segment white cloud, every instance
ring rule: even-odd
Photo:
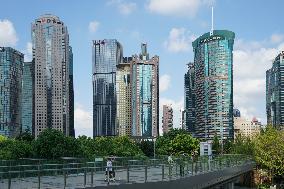
[[[179,128],[180,126],[181,114],[180,110],[184,108],[184,101],[183,97],[176,101],[172,99],[166,98],[161,97],[159,100],[159,106],[160,106],[159,110],[160,114],[159,115],[160,119],[159,124],[160,122],[159,130],[160,128],[160,135],[162,132],[162,123],[163,109],[163,105],[170,105],[173,109],[173,127],[175,128]]]
[[[89,24],[89,30],[91,33],[95,33],[97,31],[100,24],[98,21],[91,21]]]
[[[23,50],[23,52],[25,56],[24,57],[24,61],[27,62],[31,61],[32,59],[32,44],[33,43],[29,42],[26,44],[26,48],[27,49]]]
[[[79,104],[76,104],[74,114],[74,119],[75,131],[76,137],[80,136],[81,135],[85,135],[90,137],[94,137],[93,136],[92,112],[87,110],[85,110],[83,106]]]
[[[172,28],[169,34],[168,38],[164,43],[165,48],[169,51],[172,52],[185,52],[190,51],[192,41],[194,41],[196,37],[189,31],[184,28]]]
[[[170,88],[171,77],[169,75],[165,74],[166,75],[162,75],[159,80],[159,92],[163,92],[167,90],[168,90],[169,86]]]
[[[123,0],[112,0],[107,2],[107,5],[112,5],[116,6],[118,10],[121,14],[128,15],[135,11],[137,8],[137,4],[133,2],[127,2]]]
[[[213,0],[149,0],[149,5],[148,3],[147,8],[152,12],[157,13],[163,15],[174,16],[178,16],[193,17],[197,14],[198,10],[202,7],[211,6],[216,2]]]
[[[0,46],[16,46],[18,39],[15,28],[14,27],[12,22],[8,20],[0,20]]]
[[[272,67],[272,62],[278,53],[284,50],[284,37],[280,42],[280,37],[276,37],[273,34],[270,38],[259,41],[252,41],[236,40],[236,44],[234,52],[234,104],[235,108],[240,109],[241,115],[249,119],[252,119],[252,117],[257,117],[264,122],[262,123],[266,125],[266,93],[266,71]],[[278,43],[278,45],[273,45],[273,43]]]

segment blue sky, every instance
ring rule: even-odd
[[[70,43],[73,48],[74,58],[75,115],[75,127],[77,134],[92,135],[92,118],[91,41],[95,39],[114,38],[122,43],[125,57],[140,52],[140,42],[148,42],[148,50],[151,56],[156,54],[160,56],[160,104],[172,104],[174,111],[175,127],[179,127],[179,109],[183,107],[183,78],[186,71],[186,63],[193,60],[193,55],[191,43],[195,38],[210,30],[211,26],[211,5],[214,5],[214,29],[227,29],[236,32],[236,39],[234,49],[234,101],[235,107],[239,108],[243,116],[249,119],[255,116],[266,124],[265,107],[265,70],[271,67],[271,62],[277,53],[284,49],[284,33],[280,18],[284,1],[278,0],[263,1],[251,0],[152,0],[71,0],[28,0],[24,1],[16,0],[1,0],[0,23],[0,46],[11,46],[25,53],[28,60],[30,56],[31,23],[42,14],[49,13],[56,15],[67,25],[70,37]]]

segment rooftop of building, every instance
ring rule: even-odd
[[[194,41],[192,43],[193,48],[196,48],[199,44],[204,43],[210,42],[210,41],[226,39],[229,40],[234,40],[235,36],[235,33],[231,31],[227,30],[213,30],[213,35],[210,35],[210,32],[208,32],[199,37]]]

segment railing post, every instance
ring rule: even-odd
[[[107,185],[109,185],[110,179],[109,167],[107,167]]]
[[[162,168],[162,179],[163,181],[165,177],[164,176],[164,169],[165,165],[163,163]]]
[[[84,172],[84,188],[86,185],[86,178],[87,172],[85,167]]]
[[[145,182],[147,182],[147,164],[145,167]]]
[[[93,174],[94,172],[93,171],[95,170],[91,169],[91,187],[93,187]]]
[[[40,165],[38,165],[38,189],[40,189],[40,181],[41,183],[40,176]]]
[[[64,189],[66,188],[66,179],[67,181],[66,174],[66,170],[62,171],[64,172]]]
[[[9,173],[8,185],[8,189],[11,189],[11,173]]]
[[[130,180],[129,179],[129,166],[127,164],[127,182],[128,184]]]
[[[171,181],[172,175],[172,164],[169,164],[169,178]]]

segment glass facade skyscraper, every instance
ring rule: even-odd
[[[232,54],[235,35],[233,32],[225,30],[214,30],[212,34],[211,32],[206,33],[198,38],[192,43],[194,54],[194,88],[192,91],[195,97],[194,101],[195,115],[194,136],[199,138],[212,140],[215,135],[217,135],[219,139],[233,139],[233,52]],[[186,126],[190,128],[190,125]]]
[[[73,55],[72,48],[73,47],[69,46],[69,79],[69,120],[69,136],[75,137],[74,119],[74,94],[73,77]]]
[[[149,60],[149,55],[147,52],[147,47],[146,43],[141,45],[142,52],[139,56],[135,55],[133,56],[133,60],[130,65],[131,79],[131,104],[132,112],[131,116],[132,132],[132,136],[158,136],[159,134],[159,79],[158,81],[159,73],[159,57],[155,56]]]
[[[44,130],[47,128],[51,128],[56,129],[64,133],[64,135],[69,136],[70,106],[69,95],[69,73],[70,69],[69,48],[69,37],[67,28],[61,20],[57,16],[46,14],[35,20],[35,21],[32,25],[32,33],[33,57],[35,65],[34,88],[34,125],[35,127],[34,132],[36,137]]]
[[[267,121],[267,125],[271,125],[277,128],[278,129],[284,129],[284,51],[282,51],[274,60],[272,67],[272,68],[266,71],[266,105]]]
[[[113,39],[106,39],[102,40],[93,40],[92,53],[93,77],[93,136],[111,136],[116,135],[117,131],[116,130],[116,77],[117,65],[122,62],[123,58],[123,51],[122,46],[117,40]]]
[[[34,83],[33,79],[34,73],[34,62],[24,62],[23,66],[23,70],[22,89],[22,127],[21,132],[27,132],[31,134],[33,133],[33,97],[34,87],[33,89]]]
[[[0,47],[0,134],[9,137],[15,137],[20,134],[21,126],[21,112],[22,78],[23,65],[24,59],[24,55],[16,50],[12,48],[8,47]]]
[[[194,134],[195,122],[195,99],[196,99],[194,90],[195,84],[194,76],[195,78],[194,71],[194,65],[193,63],[189,63],[188,66],[188,72],[185,74],[184,79],[184,92],[185,90],[184,98],[185,96],[184,100],[185,110],[184,108],[185,116],[185,127],[184,129],[192,134]]]

